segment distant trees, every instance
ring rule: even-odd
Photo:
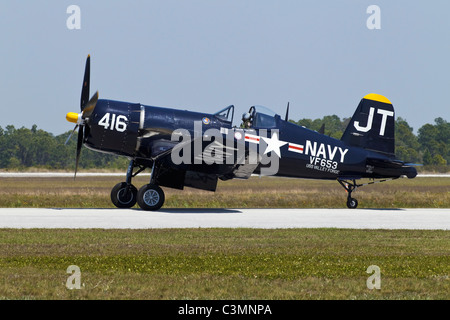
[[[396,143],[395,141],[396,156],[397,158],[407,162],[416,163],[422,163],[421,152],[420,154],[421,147],[417,137],[414,135],[412,126],[411,128],[405,119],[398,117],[395,124],[395,131]]]
[[[0,126],[0,169],[22,169],[32,167],[46,169],[74,170],[75,163],[76,143],[76,133],[71,139],[66,146],[64,144],[70,133],[70,131],[61,135],[55,136],[43,130],[39,129],[34,124],[31,129],[23,128],[16,129],[13,125],[9,125],[4,129]],[[79,167],[87,169],[92,168],[126,168],[127,160],[116,156],[97,153],[83,147]]]
[[[66,145],[64,144],[71,131],[55,136],[33,125],[31,129],[23,128],[16,128],[11,124],[4,128],[0,127],[0,169],[19,169],[32,168],[74,170],[76,147],[76,133]],[[438,167],[445,170],[449,170],[450,158],[450,123],[442,118],[436,118],[434,124],[425,124],[418,131],[417,137],[414,133],[412,128],[405,119],[398,117],[396,121],[395,135],[396,139],[396,155],[398,159],[408,162],[423,164],[433,169]],[[127,158],[95,152],[83,147],[79,169],[125,169],[128,162]],[[301,119],[297,121],[289,120],[292,122],[318,132],[324,124],[324,134],[335,138],[340,139],[351,118],[340,119],[336,114],[318,119]]]
[[[446,165],[450,163],[450,123],[441,118],[438,118],[434,120],[436,125],[426,124],[418,130],[418,142],[420,143],[423,153],[423,161],[424,165]]]
[[[325,124],[324,133],[327,135],[337,139],[340,139],[348,124],[351,118],[345,118],[342,120],[336,115],[332,115],[330,116],[326,116],[320,119],[310,120],[312,119],[302,119],[296,122],[297,121],[289,120],[292,122],[305,127],[312,130],[319,131],[323,124],[324,126]]]

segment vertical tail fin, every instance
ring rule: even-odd
[[[340,141],[342,141],[351,146],[360,147],[392,156],[395,156],[395,137],[394,133],[395,129],[394,110],[393,106],[389,100],[385,97],[377,94],[369,94],[362,99],[357,108]]]

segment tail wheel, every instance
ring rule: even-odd
[[[136,203],[137,199],[137,194],[138,192],[135,186],[129,185],[127,190],[127,182],[123,182],[118,184],[111,190],[111,200],[114,205],[119,208],[129,208],[133,207]]]
[[[354,198],[348,198],[347,203],[347,207],[350,209],[356,209],[358,205],[358,201]]]
[[[155,211],[160,209],[164,203],[165,197],[163,190],[159,186],[152,184],[147,184],[140,188],[137,195],[137,201],[139,206],[144,210],[151,211]]]

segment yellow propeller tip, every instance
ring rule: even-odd
[[[70,112],[66,114],[66,120],[70,122],[75,123],[75,124],[78,123],[79,115],[78,113]]]

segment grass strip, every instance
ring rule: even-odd
[[[271,230],[249,229],[178,229],[146,230],[24,230],[2,229],[0,236],[0,298],[5,299],[450,299],[450,231],[392,230],[304,229]],[[81,270],[81,290],[66,289],[67,269],[70,265],[77,265]],[[370,265],[377,265],[381,271],[381,290],[371,290],[367,288],[366,281],[370,275],[366,271]]]

